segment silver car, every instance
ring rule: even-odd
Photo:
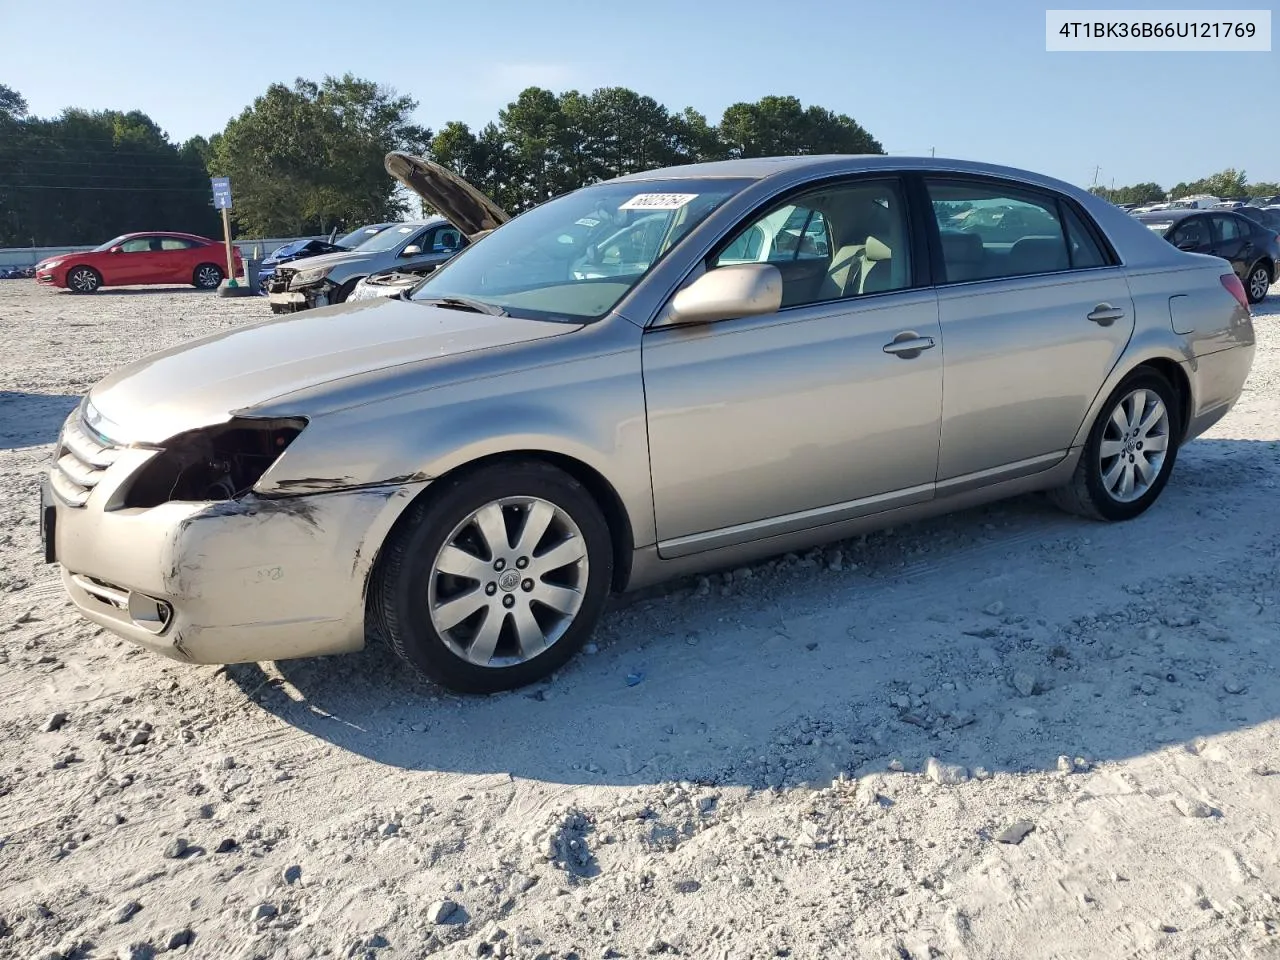
[[[1064,182],[1018,170],[970,162],[878,156],[823,156],[745,160],[651,171],[585,187],[492,228],[461,193],[442,198],[425,184],[442,173],[422,159],[393,154],[387,165],[476,242],[399,299],[377,298],[224,332],[141,360],[98,383],[62,429],[42,511],[47,558],[61,563],[66,590],[85,616],[155,651],[192,662],[258,661],[359,650],[374,632],[425,675],[460,691],[494,691],[534,681],[565,663],[590,635],[608,594],[1040,489],[1066,509],[1100,521],[1125,521],[1148,510],[1169,480],[1179,447],[1222,418],[1240,395],[1254,356],[1254,330],[1241,282],[1222,260],[1179,251],[1114,206]]]

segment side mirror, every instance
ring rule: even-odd
[[[658,319],[658,325],[664,326],[710,322],[741,317],[771,314],[780,309],[782,297],[782,278],[777,266],[765,263],[750,263],[725,266],[710,270],[676,293]]]
[[[400,254],[401,257],[407,257],[419,255],[422,253],[422,249],[420,245],[416,244],[411,244],[403,249]]]
[[[1176,243],[1176,247],[1181,250],[1188,251],[1192,251],[1199,245],[1198,242],[1187,240]]]
[[[118,254],[122,252],[122,247],[118,245],[110,248],[108,252],[112,254]]]

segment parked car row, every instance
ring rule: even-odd
[[[372,237],[394,225],[391,223],[379,223],[361,226],[337,240],[329,241],[314,238],[297,240],[287,243],[276,249],[261,261],[258,273],[258,280],[260,291],[265,294],[270,281],[281,264],[324,254],[341,252],[353,249]]]
[[[33,278],[35,274],[35,265],[23,266],[0,267],[0,280],[7,279],[26,279]]]
[[[1216,256],[1228,261],[1243,283],[1249,301],[1256,304],[1264,299],[1271,284],[1275,281],[1277,268],[1280,263],[1280,237],[1275,230],[1264,226],[1237,211],[1213,209],[1209,210],[1172,210],[1151,212],[1134,215],[1137,220],[1181,250]]]

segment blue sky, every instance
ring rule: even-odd
[[[481,126],[528,84],[586,91],[602,86],[626,85],[675,109],[693,105],[715,122],[728,103],[784,93],[853,116],[893,153],[926,153],[1018,165],[1088,186],[1097,167],[1099,184],[1155,180],[1166,187],[1232,166],[1245,169],[1251,180],[1280,180],[1280,53],[1046,53],[1044,8],[1070,8],[1068,3],[853,0],[650,0],[644,4],[573,0],[445,0],[441,3],[310,0],[205,3],[198,18],[172,0],[125,0],[106,9],[100,1],[63,0],[54,7],[26,0],[0,0],[0,81],[20,90],[37,115],[53,115],[65,107],[143,109],[176,139],[217,131],[270,83],[348,71],[392,86],[419,100],[418,121],[436,129],[453,118]],[[1127,10],[1161,7],[1129,0]]]

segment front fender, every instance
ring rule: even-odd
[[[545,453],[571,458],[599,473],[615,490],[627,514],[637,547],[655,540],[643,390],[638,349],[569,357],[558,362],[452,383],[317,415],[257,485],[258,493],[267,496],[431,481],[482,458],[509,453]]]

